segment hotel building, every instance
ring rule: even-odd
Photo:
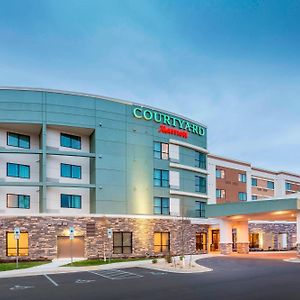
[[[73,255],[90,258],[129,256],[154,256],[170,252],[174,254],[193,254],[212,251],[229,253],[233,250],[247,253],[250,248],[259,249],[289,249],[296,246],[298,211],[297,193],[300,186],[300,176],[283,172],[275,172],[254,168],[250,164],[209,154],[207,148],[207,128],[202,124],[179,115],[136,103],[92,95],[59,91],[23,88],[0,88],[0,184],[0,260],[14,259],[17,251],[14,229],[20,227],[19,254],[25,259],[50,259],[70,256],[72,248]],[[74,228],[75,238],[70,240],[70,231]]]

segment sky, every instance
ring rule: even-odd
[[[0,0],[0,86],[38,87],[90,93],[128,100],[153,106],[183,115],[208,126],[208,148],[211,153],[248,162],[257,167],[300,173],[300,1],[282,0],[249,1],[239,0],[131,0]]]

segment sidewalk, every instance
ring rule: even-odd
[[[5,271],[0,272],[0,278],[21,277],[30,276],[34,276],[47,274],[51,274],[68,273],[89,271],[96,270],[107,270],[112,269],[131,268],[138,267],[156,270],[179,273],[190,273],[211,271],[211,269],[201,266],[196,263],[196,260],[212,257],[214,257],[217,255],[204,254],[200,255],[192,255],[192,264],[196,266],[187,270],[183,270],[179,267],[175,268],[171,266],[173,264],[169,264],[169,266],[164,266],[163,262],[165,261],[164,258],[158,259],[158,264],[153,264],[151,259],[147,260],[133,261],[127,262],[113,263],[105,265],[90,266],[80,267],[61,267],[69,263],[70,263],[70,258],[66,259],[54,259],[51,263],[38,266],[26,269],[13,270]],[[84,260],[84,258],[74,258],[74,261]],[[186,259],[186,264],[189,265],[189,255]]]

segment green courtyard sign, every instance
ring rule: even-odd
[[[143,119],[149,121],[153,120],[154,121],[158,123],[173,127],[193,133],[202,136],[206,135],[205,134],[205,128],[191,122],[182,119],[178,117],[173,116],[160,112],[155,111],[148,108],[139,107],[135,107],[133,110],[133,114],[135,118],[139,119]]]

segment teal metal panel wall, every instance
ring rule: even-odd
[[[43,91],[32,91],[8,90],[2,89],[0,93],[0,122],[23,123],[38,123],[45,126],[50,125],[68,126],[90,128],[94,131],[91,137],[91,150],[95,152],[95,157],[91,159],[91,183],[96,185],[91,191],[91,213],[124,214],[153,214],[153,196],[170,197],[169,188],[158,188],[153,186],[153,168],[169,170],[169,161],[153,159],[153,145],[154,141],[168,142],[170,138],[175,139],[205,148],[207,143],[206,134],[202,136],[190,133],[188,139],[176,136],[159,133],[159,123],[133,117],[133,105],[92,97],[63,93]],[[188,192],[195,192],[195,173],[191,171],[179,170],[181,182],[180,190]],[[195,159],[194,151],[184,147],[180,147],[180,163],[194,167]],[[195,198],[181,197],[183,208],[191,217],[194,212]],[[46,164],[45,159],[47,148],[42,144],[42,163],[41,170],[45,170]],[[44,191],[46,187],[46,175],[40,177],[41,190]],[[40,199],[42,211],[46,201],[44,192],[42,192]]]

